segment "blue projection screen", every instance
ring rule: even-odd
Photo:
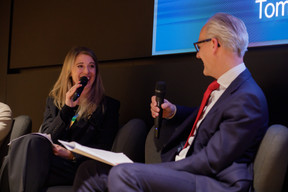
[[[284,1],[276,0],[196,0],[155,0],[154,11],[153,36],[153,40],[152,55],[170,54],[177,53],[194,52],[195,50],[193,43],[198,41],[198,37],[201,29],[209,18],[218,12],[223,12],[231,14],[241,19],[245,22],[249,35],[249,47],[282,44],[288,44],[288,0]]]

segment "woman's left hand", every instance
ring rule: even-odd
[[[56,144],[54,144],[53,147],[53,151],[54,155],[59,156],[66,159],[72,160],[74,156],[73,156],[72,152],[61,146]]]

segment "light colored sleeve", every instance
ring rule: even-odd
[[[2,143],[2,141],[8,134],[12,127],[13,118],[12,117],[12,112],[9,106],[5,104],[0,102],[0,147]]]

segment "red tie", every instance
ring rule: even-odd
[[[189,139],[192,135],[194,136],[195,132],[194,134],[196,127],[196,125],[199,119],[200,118],[204,108],[210,96],[211,92],[219,88],[219,85],[216,80],[212,82],[208,87],[204,94],[199,110],[195,121],[193,125],[192,129],[186,142],[184,146],[185,149],[188,145],[188,141]]]

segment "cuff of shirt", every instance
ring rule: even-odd
[[[174,105],[175,109],[172,115],[166,119],[172,119],[175,115],[177,111],[177,109],[176,105]]]

